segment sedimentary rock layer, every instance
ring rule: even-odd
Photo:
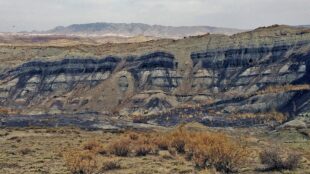
[[[310,110],[309,91],[307,87],[309,83],[310,55],[310,31],[282,26],[274,26],[232,36],[214,35],[208,35],[177,40],[163,40],[131,44],[109,44],[98,46],[87,46],[83,45],[72,48],[41,48],[36,53],[33,48],[27,48],[28,52],[24,52],[25,48],[14,48],[8,47],[2,48],[6,54],[1,55],[7,66],[1,69],[0,82],[0,96],[1,106],[20,110],[26,113],[96,113],[100,114],[112,113],[120,115],[146,115],[153,116],[170,113],[171,117],[178,115],[190,106],[194,106],[199,113],[186,113],[194,118],[203,118],[211,116],[211,109],[215,114],[260,113],[275,110],[285,113],[295,114],[304,113]],[[26,58],[16,65],[11,65],[13,60],[20,60],[15,57],[16,51]],[[45,53],[51,56],[37,58]],[[79,55],[74,57],[71,52]],[[11,54],[12,60],[8,59]]]

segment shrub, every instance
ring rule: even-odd
[[[128,135],[131,140],[138,140],[139,138],[139,134],[138,133],[130,132]]]
[[[242,145],[240,141],[235,140],[222,133],[203,132],[195,131],[191,131],[185,130],[183,125],[176,130],[170,133],[164,134],[153,140],[158,147],[164,149],[168,143],[169,147],[168,150],[171,155],[176,155],[176,153],[185,153],[185,160],[191,160],[199,167],[204,168],[209,167],[213,167],[217,170],[226,173],[235,171],[244,163],[247,158],[249,154],[246,145]]]
[[[224,173],[236,171],[240,165],[244,163],[247,158],[249,154],[246,145],[242,145],[240,141],[235,140],[222,133],[202,132],[185,130],[183,125],[176,130],[172,132],[164,135],[163,134],[159,141],[165,142],[169,142],[169,151],[171,155],[175,155],[177,153],[185,153],[185,160],[192,160],[197,166],[202,168],[211,167],[211,166]],[[157,141],[157,145],[165,144],[167,143],[158,143]]]
[[[84,144],[83,144],[82,148],[83,150],[87,150],[93,153],[98,154],[104,155],[107,154],[107,150],[106,149],[99,141],[95,140],[90,140],[92,141],[87,142]]]
[[[88,151],[82,151],[78,149],[74,149],[66,152],[63,155],[67,168],[69,169],[72,174],[91,174],[95,173],[98,169],[97,160],[94,154]]]
[[[185,151],[185,140],[184,140],[180,138],[176,138],[172,140],[170,144],[170,145],[173,149],[174,147],[175,149],[178,153],[184,153]]]
[[[154,142],[154,135],[152,134],[137,134],[137,135],[133,137],[137,140],[133,140],[132,140],[130,145],[130,149],[134,152],[136,156],[144,156],[150,154],[156,154],[158,153],[158,149]],[[136,137],[140,137],[137,139],[136,139]]]
[[[137,156],[145,156],[145,155],[158,153],[158,149],[168,150],[171,155],[184,154],[185,160],[191,160],[199,167],[203,168],[212,167],[219,171],[226,173],[236,171],[240,165],[244,163],[247,158],[248,154],[247,148],[238,141],[222,133],[217,133],[185,130],[181,125],[177,130],[166,133],[151,133],[145,134],[134,132],[129,133],[115,141],[113,141],[109,144],[107,149],[109,153],[118,156],[127,156],[132,152]],[[74,155],[67,155],[66,160],[71,171],[78,171],[88,172],[92,169],[97,168],[97,164],[95,156],[90,155],[98,153],[98,149],[103,149],[101,144],[95,141],[90,141],[82,146],[84,151],[80,152],[70,152]],[[117,163],[112,161],[103,164],[102,170],[111,170],[118,167]],[[288,166],[296,166],[292,161],[297,158],[290,157],[293,159],[286,161]]]
[[[193,142],[191,142],[192,140],[186,144],[185,149],[185,159],[189,161],[192,160],[193,160],[194,152],[195,152],[195,148],[196,148]]]
[[[183,131],[183,126],[185,125],[181,125],[177,130],[171,133],[172,134],[167,136],[169,137],[165,137],[170,140],[170,144],[169,148],[173,148],[179,153],[185,153],[185,149],[186,141],[189,141],[188,136],[188,132],[184,130]]]
[[[121,167],[119,163],[113,160],[111,160],[103,162],[102,170],[105,171],[111,170],[120,169]]]
[[[137,156],[146,156],[146,155],[151,153],[152,151],[152,146],[148,144],[142,144],[140,145],[136,145],[135,150],[136,157]]]
[[[130,141],[129,141],[126,139],[123,139],[119,140],[113,143],[109,146],[110,153],[115,155],[118,156],[126,156],[128,155],[130,151],[129,147]]]
[[[239,166],[245,161],[248,155],[248,152],[245,146],[242,146],[239,142],[235,141],[223,134],[219,133],[195,133],[190,136],[191,140],[188,145],[189,149],[187,153],[189,153],[188,156],[192,158],[196,165],[202,168],[208,167],[212,166],[216,168],[216,170],[226,173],[236,171]]]
[[[170,142],[170,141],[166,136],[162,135],[156,135],[156,139],[155,137],[152,141],[159,149],[164,150],[168,150],[168,149]]]
[[[260,160],[262,164],[266,165],[266,170],[292,170],[298,167],[299,163],[301,159],[301,156],[295,153],[285,153],[279,148],[270,148],[272,149],[264,150],[264,151],[260,153]]]
[[[103,148],[101,143],[96,140],[92,140],[87,142],[81,147],[85,150],[88,150],[93,152],[96,153],[102,151]]]
[[[297,168],[301,160],[301,155],[294,153],[293,153],[289,154],[289,155],[284,164],[286,165],[284,165],[287,170],[293,170]]]

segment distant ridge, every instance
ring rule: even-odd
[[[207,26],[181,26],[177,27],[169,26],[155,25],[151,25],[140,23],[129,23],[131,24],[123,23],[106,23],[101,23],[78,24],[74,24],[66,27],[62,26],[59,26],[51,30],[47,31],[43,33],[56,34],[72,35],[81,36],[121,36],[126,37],[139,36],[143,35],[144,36],[148,36],[164,38],[179,38],[189,36],[193,36],[200,35],[208,33],[215,34],[223,34],[230,35],[238,33],[244,31],[244,30],[229,28],[223,28]]]
[[[301,25],[298,27],[310,28],[310,25]]]

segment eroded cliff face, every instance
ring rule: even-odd
[[[255,99],[257,92],[265,89],[269,86],[284,86],[288,84],[295,85],[307,84],[308,82],[309,56],[310,52],[302,53],[299,50],[308,46],[309,42],[304,42],[298,42],[293,45],[286,45],[282,44],[278,45],[247,48],[220,50],[210,50],[203,52],[194,53],[191,55],[194,65],[197,69],[194,73],[193,79],[194,81],[192,87],[196,90],[201,90],[205,93],[212,93],[219,96],[224,95],[226,99],[237,97],[244,97],[253,95],[251,104],[247,105],[242,104],[240,107],[234,109],[241,110],[248,110],[245,112],[251,112],[264,111],[272,108],[272,107],[276,108],[286,104],[290,97],[280,95],[266,100]],[[220,100],[224,98],[220,97],[217,99]],[[260,99],[265,96],[260,95]]]
[[[214,35],[209,35],[178,40],[166,40],[135,44],[127,44],[88,47],[82,46],[78,49],[88,53],[96,52],[96,55],[81,56],[75,57],[58,55],[57,59],[48,58],[44,59],[28,59],[17,66],[11,66],[2,70],[0,77],[0,106],[12,108],[28,114],[88,113],[105,114],[116,114],[124,116],[136,116],[145,115],[147,119],[159,122],[177,122],[196,119],[203,121],[210,120],[210,117],[225,116],[248,113],[265,113],[275,110],[291,115],[310,112],[309,74],[310,68],[310,34],[309,30],[294,29],[282,26],[274,26],[232,36]],[[113,56],[99,57],[106,54]],[[66,48],[56,48],[60,51]],[[125,49],[122,53],[120,49]]]
[[[135,95],[145,91],[157,90],[161,93],[166,92],[170,93],[179,86],[182,77],[177,75],[176,68],[177,64],[173,55],[165,52],[156,52],[138,57],[133,56],[122,59],[117,57],[93,58],[71,58],[67,57],[63,60],[47,62],[45,61],[31,61],[23,64],[1,75],[1,85],[0,87],[1,105],[22,109],[27,108],[32,108],[37,109],[39,105],[45,110],[41,112],[58,112],[67,111],[72,112],[77,111],[81,107],[93,103],[98,110],[92,110],[92,107],[84,109],[91,112],[101,112],[110,111],[121,105],[124,100]],[[98,100],[105,100],[102,105],[98,105]],[[140,102],[136,100],[133,102]]]

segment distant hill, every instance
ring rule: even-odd
[[[181,26],[177,27],[156,25],[150,25],[139,23],[132,23],[128,24],[124,23],[90,23],[88,24],[74,24],[67,27],[59,26],[44,33],[55,34],[75,35],[82,36],[125,36],[123,37],[141,36],[139,35],[148,36],[166,38],[179,38],[189,36],[193,36],[200,35],[208,33],[215,34],[223,34],[230,35],[245,31],[243,30],[229,28],[222,28],[206,26]]]
[[[310,28],[310,25],[299,25],[295,27],[302,28]]]

